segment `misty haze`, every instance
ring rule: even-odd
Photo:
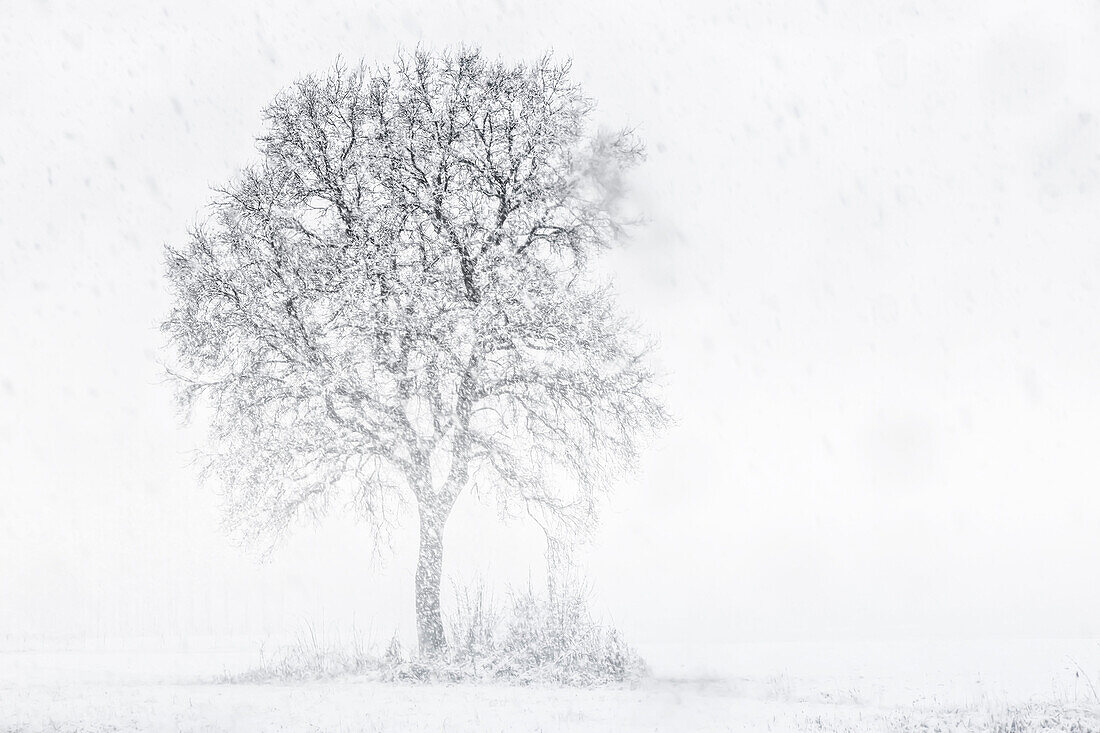
[[[476,3],[27,3],[0,8],[0,626],[0,730],[1100,731],[1100,329],[1100,64],[1100,7],[1080,2],[730,4]]]

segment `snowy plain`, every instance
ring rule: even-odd
[[[173,648],[163,640],[113,641],[115,650],[6,651],[0,654],[0,731],[235,731],[612,731],[1100,731],[1100,701],[1093,686],[1100,677],[1100,642],[1087,640],[1015,640],[725,644],[690,647],[655,644],[643,647],[654,676],[635,685],[589,689],[511,686],[390,684],[362,677],[289,683],[242,684],[225,682],[225,676],[252,668],[261,661],[253,640],[192,640],[189,652]]]

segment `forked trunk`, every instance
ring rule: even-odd
[[[440,592],[443,553],[442,540],[443,529],[446,513],[434,508],[421,506],[419,510],[420,516],[420,548],[415,583],[417,625],[420,656],[436,657],[443,651],[446,643],[441,615]]]

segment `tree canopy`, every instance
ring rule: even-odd
[[[417,577],[422,646],[442,643],[442,636],[426,640],[421,592],[438,586],[442,527],[458,495],[469,486],[496,497],[507,511],[531,513],[555,537],[570,537],[593,525],[597,499],[636,458],[640,439],[665,420],[646,358],[646,344],[617,310],[610,287],[592,269],[593,256],[621,239],[621,174],[640,159],[641,147],[629,132],[601,133],[591,123],[593,104],[570,78],[570,65],[546,56],[532,63],[494,62],[476,50],[402,55],[389,67],[337,65],[326,75],[304,77],[266,107],[258,161],[217,194],[210,217],[192,230],[185,246],[167,249],[167,273],[175,305],[164,325],[178,357],[173,368],[184,403],[210,406],[209,469],[225,491],[226,522],[249,539],[275,539],[303,512],[350,505],[380,532],[394,519],[396,505],[412,498],[421,518],[421,570]]]

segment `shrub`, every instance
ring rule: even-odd
[[[552,595],[539,595],[529,586],[522,591],[511,593],[508,614],[499,613],[479,586],[472,595],[468,590],[458,597],[455,610],[450,619],[451,641],[448,660],[452,675],[475,679],[493,678],[506,679],[525,684],[534,682],[586,686],[637,680],[647,672],[644,663],[616,630],[595,621],[589,611],[587,591],[570,586],[564,587]]]
[[[454,609],[446,617],[449,645],[445,653],[437,658],[420,658],[407,654],[395,635],[381,657],[366,653],[357,639],[352,649],[319,641],[311,627],[297,642],[272,658],[265,658],[258,669],[225,678],[231,682],[326,679],[349,675],[366,675],[390,682],[433,682],[503,681],[521,684],[554,684],[570,686],[592,686],[636,681],[649,672],[641,658],[623,639],[618,631],[594,619],[589,609],[588,594],[585,588],[568,585],[549,595],[537,594],[532,587],[510,593],[504,611],[497,605],[482,583],[456,591]]]
[[[470,677],[479,678],[498,653],[497,634],[503,616],[491,596],[486,592],[484,584],[479,582],[475,587],[455,591],[455,610],[447,616],[450,645],[448,655],[451,663],[461,670],[468,669]]]
[[[368,674],[379,669],[380,663],[376,657],[366,651],[359,636],[355,634],[351,644],[342,643],[340,639],[326,641],[323,636],[319,639],[312,626],[307,624],[305,632],[299,634],[294,644],[281,648],[272,656],[266,656],[261,648],[261,661],[258,667],[240,674],[226,675],[224,681],[238,683],[252,683],[282,680],[300,681],[330,679],[343,676]]]

